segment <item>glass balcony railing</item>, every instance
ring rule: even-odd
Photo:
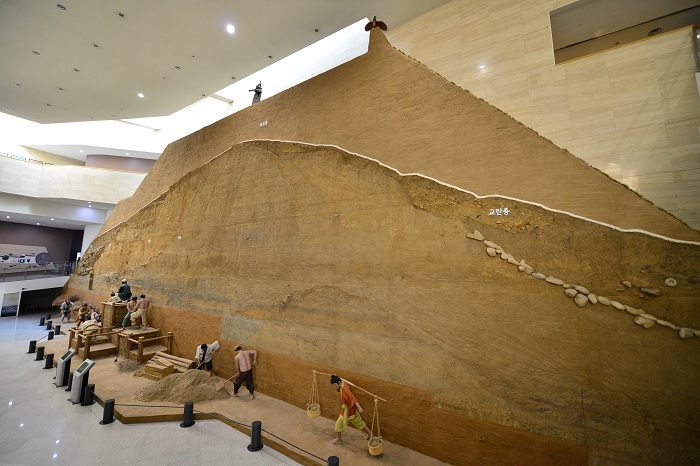
[[[77,265],[77,261],[66,261],[64,262],[54,262],[44,265],[33,264],[29,265],[21,264],[0,267],[0,282],[20,281],[65,276],[69,276]]]

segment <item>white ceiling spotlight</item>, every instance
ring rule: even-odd
[[[136,95],[140,98],[144,98],[145,97],[143,93],[140,92]]]
[[[226,31],[230,34],[233,34],[235,32],[235,28],[232,24],[228,24],[226,27]]]

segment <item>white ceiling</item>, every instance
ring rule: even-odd
[[[375,15],[391,28],[435,8],[449,0],[119,0],[0,0],[0,112],[41,123],[123,119],[169,115],[363,18]],[[225,28],[229,23],[235,27],[235,34],[226,33]]]

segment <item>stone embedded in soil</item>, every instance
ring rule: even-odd
[[[577,290],[580,294],[581,293],[588,295],[590,293],[588,289],[585,287],[578,285],[574,285],[573,288]]]
[[[611,301],[609,298],[602,296],[598,296],[598,301],[600,304],[608,306],[611,305]]]
[[[578,293],[575,289],[569,288],[571,289],[567,289],[564,291],[566,295],[572,298],[574,298]]]
[[[680,330],[680,327],[677,326],[667,321],[659,319],[657,319],[657,323],[662,326],[669,328],[676,331]]]
[[[497,255],[496,251],[495,249],[491,247],[487,247],[486,251],[489,256],[492,257],[496,257]]]
[[[532,273],[531,276],[537,279],[542,280],[546,279],[546,276],[540,273]]]
[[[653,288],[641,288],[640,291],[647,295],[656,297],[660,296],[661,292],[659,289]]]
[[[500,246],[493,242],[488,240],[485,240],[483,241],[486,246],[489,247],[493,248],[497,250],[501,250]]]
[[[666,279],[665,279],[664,283],[668,286],[670,287],[674,287],[678,284],[677,283],[676,279],[670,277]]]
[[[625,310],[625,306],[622,304],[616,301],[610,301],[610,304],[615,308],[619,310]]]
[[[501,259],[506,260],[512,259],[513,257],[513,256],[505,252],[501,254]]]
[[[485,239],[483,235],[477,230],[474,230],[474,233],[467,233],[466,237],[480,241],[482,241]]]
[[[638,316],[634,318],[634,322],[644,328],[650,328],[654,326],[656,322],[643,316]]]
[[[579,293],[574,297],[574,302],[580,307],[584,307],[588,302],[588,298],[585,294]]]
[[[639,316],[643,313],[643,311],[632,307],[627,305],[624,305],[625,309],[628,313],[632,315]]]
[[[596,295],[594,294],[588,294],[588,298],[589,300],[592,304],[596,304],[598,303],[598,299]]]
[[[552,284],[560,286],[564,284],[563,280],[550,276],[549,275],[546,279],[546,281]]]
[[[627,280],[622,280],[624,281],[619,282],[627,288],[631,288],[632,286],[631,282]]]
[[[693,329],[687,328],[681,328],[679,331],[679,336],[684,339],[689,338],[693,338],[691,337],[695,336],[695,331],[694,333]]]

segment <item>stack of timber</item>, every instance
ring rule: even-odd
[[[197,365],[195,361],[179,357],[158,351],[155,354],[145,366],[144,377],[154,380],[159,380],[174,373],[183,373],[190,369],[194,368]]]

